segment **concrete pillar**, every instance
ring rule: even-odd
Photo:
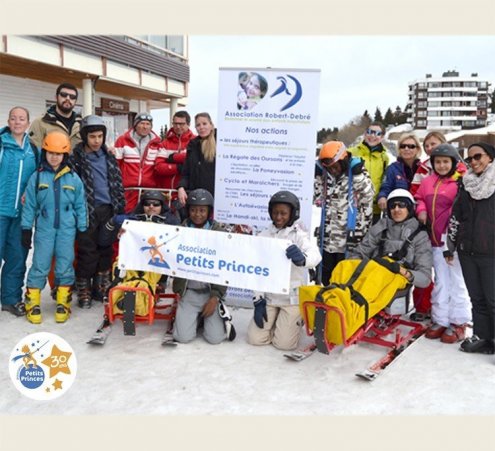
[[[176,98],[171,98],[170,103],[169,116],[169,124],[172,124],[173,120],[173,117],[177,110],[178,103],[178,99]]]
[[[148,104],[146,100],[139,100],[138,102],[138,106],[139,108],[137,113],[145,112],[149,112]]]
[[[94,108],[94,102],[93,87],[92,80],[88,78],[83,79],[83,107],[82,116],[84,117],[88,115],[94,114],[95,109]]]

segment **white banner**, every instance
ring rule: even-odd
[[[125,221],[123,227],[125,231],[121,237],[119,248],[119,268],[155,272],[209,283],[283,294],[289,293],[291,261],[285,256],[285,250],[291,243],[287,240],[238,234],[234,234],[208,230],[135,221]]]
[[[271,196],[279,190],[288,190],[297,195],[301,202],[301,217],[306,226],[310,227],[315,163],[318,103],[320,70],[220,68],[215,197],[215,218],[221,222],[239,224],[247,224],[259,231],[269,224],[268,203]]]

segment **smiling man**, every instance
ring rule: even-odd
[[[49,107],[44,116],[34,120],[31,126],[29,134],[31,139],[36,146],[40,148],[44,138],[49,132],[56,131],[61,131],[65,133],[69,136],[71,144],[71,150],[82,141],[79,134],[81,117],[73,111],[76,104],[78,96],[78,91],[76,87],[70,83],[64,82],[57,87],[56,94],[56,104]]]

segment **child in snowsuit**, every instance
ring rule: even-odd
[[[273,195],[269,201],[268,208],[272,224],[261,232],[259,236],[270,237],[289,240],[293,243],[286,250],[287,257],[292,261],[291,270],[290,293],[286,295],[267,293],[254,293],[254,317],[251,321],[248,328],[248,342],[253,345],[264,345],[271,344],[278,349],[287,350],[295,349],[298,345],[302,323],[302,319],[299,312],[298,287],[305,283],[305,268],[314,268],[321,260],[321,256],[317,246],[311,242],[308,234],[303,224],[299,219],[300,206],[299,199],[293,193],[286,191],[280,191]]]
[[[38,149],[31,142],[26,131],[29,126],[29,111],[22,107],[14,107],[9,111],[8,126],[0,128],[0,178],[1,182],[0,199],[0,258],[1,274],[0,289],[1,311],[7,311],[16,316],[25,316],[25,307],[22,297],[22,289],[26,267],[25,263],[28,252],[21,244],[21,216],[22,206],[21,199],[30,177],[35,171],[38,164]]]
[[[471,320],[470,301],[457,253],[448,265],[444,258],[443,251],[449,219],[452,212],[452,207],[458,191],[458,181],[460,174],[455,170],[460,157],[456,149],[448,144],[441,144],[431,152],[431,161],[434,173],[424,179],[416,193],[418,220],[425,224],[429,221],[430,235],[433,251],[433,262],[435,277],[431,300],[432,305],[431,310],[433,324],[426,333],[426,337],[432,339],[440,338],[443,343],[454,343],[465,338],[466,323]]]
[[[33,225],[35,222],[34,252],[32,264],[27,277],[26,304],[27,320],[34,324],[39,324],[42,320],[40,304],[41,291],[45,286],[53,255],[56,259],[55,274],[58,284],[56,295],[56,306],[55,318],[56,322],[65,322],[69,318],[70,312],[71,290],[75,277],[73,264],[74,258],[74,244],[76,231],[83,232],[87,226],[87,213],[84,188],[80,179],[67,165],[70,148],[70,142],[66,133],[54,131],[47,134],[43,141],[42,147],[41,168],[31,176],[25,194],[25,203],[22,214],[22,245],[28,250],[31,246]]]
[[[204,328],[203,335],[206,341],[212,344],[218,344],[228,338],[231,342],[235,337],[235,331],[230,322],[230,317],[222,300],[227,290],[226,286],[175,277],[173,283],[173,291],[181,296],[178,304],[173,331],[173,339],[184,344],[191,341],[197,336],[198,322],[199,318],[202,318]],[[188,218],[181,224],[185,227],[199,228],[210,230],[222,230],[221,224],[211,219],[214,201],[213,197],[209,191],[200,188],[192,191],[188,194],[186,206]]]

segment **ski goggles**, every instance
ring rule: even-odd
[[[465,161],[468,165],[469,164],[474,160],[476,161],[480,161],[481,159],[485,154],[486,153],[479,153],[465,159]]]
[[[380,137],[384,134],[382,133],[384,132],[371,129],[367,128],[369,129],[366,129],[366,134],[371,135],[377,135],[375,136]]]

